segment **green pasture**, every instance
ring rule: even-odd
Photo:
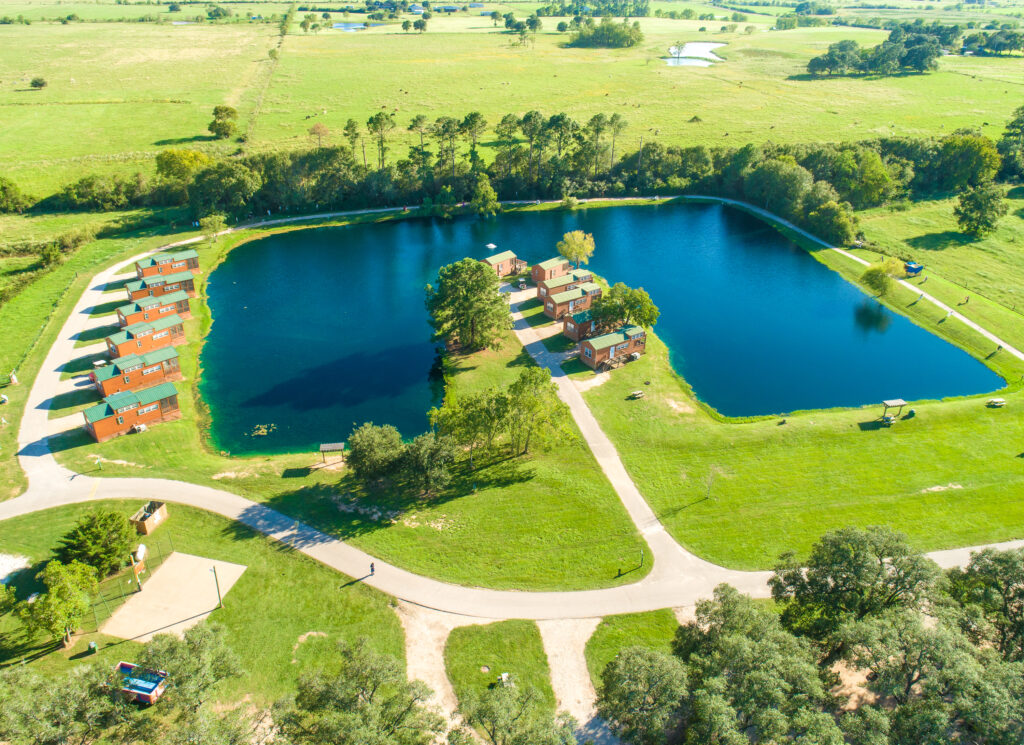
[[[671,644],[679,624],[671,608],[649,612],[609,616],[603,618],[587,643],[585,649],[585,656],[590,676],[595,687],[599,689],[601,682],[601,675],[606,666],[625,648],[639,646],[671,654]]]
[[[224,607],[213,612],[211,619],[227,627],[230,645],[240,659],[245,672],[241,678],[225,682],[217,697],[232,702],[250,695],[257,705],[265,705],[294,689],[295,680],[302,670],[320,666],[333,652],[335,643],[366,637],[376,649],[404,660],[404,638],[399,622],[385,596],[289,548],[265,538],[232,521],[201,510],[171,504],[168,519],[150,540],[172,545],[176,551],[246,565],[245,572],[226,596]],[[14,581],[21,597],[39,589],[33,578],[59,539],[90,506],[74,504],[0,522],[0,552],[27,556],[34,565]],[[83,653],[90,641],[99,642],[99,658],[112,662],[130,658],[139,645],[92,632],[78,637],[70,650],[54,649],[40,640],[25,640],[17,621],[9,615],[0,617],[0,665],[30,659],[43,670],[60,671],[78,660],[91,661],[97,658]],[[100,504],[130,514],[142,504],[138,502],[105,502]]]
[[[183,22],[193,23],[196,16],[202,16],[204,25],[214,23],[206,19],[206,4],[183,4],[180,12],[169,12],[169,3],[138,2],[132,3],[98,2],[62,2],[58,0],[27,2],[15,0],[0,0],[0,15],[14,17],[22,16],[32,21],[53,21],[75,15],[83,22],[104,22],[130,20],[155,15],[162,23]],[[216,21],[220,24],[247,22],[250,15],[263,15],[265,19],[275,14],[282,15],[287,12],[290,3],[270,2],[232,3],[227,6],[233,13],[232,18]]]
[[[550,683],[550,670],[538,627],[533,621],[511,620],[484,625],[474,625],[455,628],[449,636],[444,652],[447,673],[457,696],[461,699],[470,691],[481,692],[498,684],[501,673],[509,673],[518,687],[530,686],[537,690],[547,708],[553,713],[555,709],[555,699]]]

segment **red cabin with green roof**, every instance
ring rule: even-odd
[[[135,392],[126,391],[108,396],[103,402],[87,409],[83,412],[86,431],[99,443],[138,429],[140,426],[180,418],[177,390],[169,381],[156,386]]]
[[[188,297],[195,297],[194,277],[190,271],[185,271],[174,274],[152,276],[128,282],[125,285],[129,301],[134,301],[147,297],[159,297],[179,291],[187,293]]]
[[[514,252],[510,251],[505,251],[480,260],[485,264],[494,269],[498,277],[503,277],[518,274],[526,269],[527,265],[525,261],[518,258]]]
[[[593,276],[591,272],[577,269],[559,276],[537,282],[537,298],[543,301],[550,295],[572,289],[580,283],[593,281]]]
[[[178,353],[173,347],[167,347],[139,355],[133,354],[117,358],[109,364],[96,368],[89,375],[100,395],[105,397],[119,392],[136,390],[170,380],[176,380],[181,378]]]
[[[188,294],[181,290],[157,297],[145,297],[116,309],[119,325],[124,327],[137,323],[154,320],[176,314],[184,318],[190,318],[190,307]]]
[[[199,273],[199,265],[198,254],[193,248],[169,253],[159,253],[147,258],[141,259],[135,263],[137,279],[158,275],[167,275],[179,273],[187,270],[193,273]]]
[[[584,282],[579,284],[574,284],[568,289],[550,294],[544,301],[544,313],[547,317],[557,320],[569,315],[589,309],[594,299],[600,296],[602,292],[601,286],[593,282]]]
[[[591,312],[589,309],[569,315],[563,316],[563,335],[577,342],[579,342],[593,335],[595,328],[595,323],[591,317]]]
[[[112,359],[134,354],[139,355],[161,348],[181,344],[186,341],[183,326],[183,321],[177,314],[165,318],[133,324],[106,338],[107,351]]]
[[[531,279],[535,283],[561,276],[569,274],[572,269],[570,262],[562,257],[557,257],[539,263],[532,266],[531,271]]]
[[[626,325],[616,331],[581,341],[579,359],[585,364],[595,370],[599,370],[603,367],[609,367],[616,363],[623,362],[638,358],[645,352],[646,333],[643,328],[632,325]]]

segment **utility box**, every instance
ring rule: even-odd
[[[135,528],[138,534],[143,535],[149,535],[155,531],[157,527],[167,519],[168,515],[166,504],[158,501],[150,501],[130,518],[130,522]]]

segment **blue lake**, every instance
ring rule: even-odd
[[[763,222],[740,211],[716,205],[682,204],[516,214],[485,220],[464,217],[448,222],[418,219],[368,225],[298,231],[266,238],[236,248],[209,278],[208,293],[214,322],[203,350],[201,393],[211,409],[215,445],[232,453],[310,451],[320,443],[345,440],[354,425],[366,421],[394,424],[408,437],[426,429],[426,411],[439,401],[441,390],[430,374],[436,356],[423,300],[423,289],[442,265],[467,256],[483,258],[491,242],[532,262],[550,257],[563,233],[577,228],[594,233],[597,249],[589,267],[609,280],[646,288],[662,312],[656,331],[670,347],[672,364],[700,398],[728,417],[780,413],[803,409],[861,405],[898,397],[911,400],[988,392],[1002,387],[1003,380],[978,360],[876,303]],[[251,434],[259,425],[273,425],[264,437]]]

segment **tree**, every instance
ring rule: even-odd
[[[471,150],[475,151],[479,136],[487,129],[487,121],[480,112],[473,111],[467,114],[458,126],[461,133],[470,140]]]
[[[234,161],[218,161],[213,165],[198,172],[187,190],[189,201],[193,214],[203,216],[217,212],[237,217],[242,215],[248,210],[249,202],[263,184],[261,175],[240,162]]]
[[[383,169],[385,165],[385,157],[387,150],[386,143],[388,134],[397,126],[393,115],[385,112],[378,112],[369,118],[367,122],[367,130],[377,139],[378,157],[378,168]]]
[[[455,459],[456,451],[454,444],[448,437],[429,432],[413,439],[405,449],[402,461],[404,470],[420,487],[424,494],[436,493],[448,485],[451,479],[450,468]]]
[[[477,182],[470,205],[473,212],[482,216],[491,216],[496,214],[501,211],[502,206],[491,184],[490,180],[486,174],[480,173],[477,178]]]
[[[155,158],[157,174],[169,181],[175,182],[183,186],[187,185],[198,171],[205,169],[214,163],[214,159],[207,154],[200,151],[185,149],[176,149],[172,148],[161,151]]]
[[[362,136],[358,123],[355,120],[350,118],[347,121],[343,131],[345,137],[354,152],[357,144],[361,144]],[[362,158],[364,168],[368,168],[365,147],[365,143],[362,146]]]
[[[496,10],[491,12],[490,17],[493,26],[497,28],[497,24],[503,19],[501,13]]]
[[[553,718],[547,713],[540,695],[533,687],[516,685],[514,680],[512,685],[494,686],[483,691],[471,690],[462,697],[459,709],[466,723],[482,732],[485,740],[493,745],[575,745],[576,741],[574,734],[575,722],[567,714]]]
[[[890,276],[883,266],[879,265],[871,265],[861,276],[861,282],[867,287],[879,296],[883,296],[887,294],[891,288],[892,282]]]
[[[509,407],[509,396],[504,392],[493,388],[461,396],[451,395],[446,396],[440,409],[434,408],[429,414],[431,423],[441,435],[448,437],[461,447],[468,450],[470,469],[475,467],[474,457],[477,449],[490,449],[501,431],[507,425]]]
[[[569,26],[565,21],[562,21],[557,24],[556,29],[557,33],[567,33]]]
[[[809,231],[836,245],[849,245],[855,237],[856,231],[852,217],[848,209],[834,201],[828,201],[807,213],[806,226]]]
[[[272,717],[280,734],[292,745],[334,745],[338,743],[364,743],[376,745],[428,745],[445,730],[444,721],[427,703],[433,693],[420,681],[408,681],[403,667],[394,658],[372,651],[364,639],[355,644],[340,643],[338,660],[330,660],[326,669],[307,671],[299,676],[296,695],[276,703]]]
[[[593,154],[593,173],[595,177],[597,176],[600,158],[601,146],[601,137],[610,128],[610,120],[603,114],[599,113],[591,117],[586,126],[585,130],[592,140]]]
[[[581,263],[587,264],[595,249],[594,235],[578,230],[564,234],[562,240],[557,243],[556,247],[560,254],[573,263],[578,268]]]
[[[616,283],[606,292],[594,300],[591,310],[592,319],[599,328],[609,330],[625,325],[633,324],[646,328],[653,327],[657,322],[660,311],[643,288],[632,289],[622,283]]]
[[[404,32],[410,31],[412,27],[412,22],[407,19],[402,21],[401,27]]]
[[[984,185],[991,181],[999,170],[1001,163],[999,154],[995,143],[985,136],[968,132],[954,134],[944,138],[936,158],[935,169],[939,176],[938,188],[949,191]]]
[[[66,564],[77,561],[94,568],[100,577],[113,573],[124,566],[127,562],[133,545],[136,539],[136,532],[123,514],[109,509],[97,509],[82,516],[73,528],[61,538],[55,553],[59,561]]]
[[[781,622],[791,631],[819,641],[826,641],[845,623],[877,615],[894,608],[918,608],[924,602],[939,573],[938,567],[929,559],[908,546],[904,535],[886,527],[875,526],[864,530],[852,527],[828,532],[815,543],[806,562],[798,561],[793,551],[781,555],[770,582],[773,597],[782,608]]]
[[[509,386],[507,424],[514,453],[525,454],[529,452],[531,441],[555,432],[565,432],[565,413],[557,394],[557,387],[551,378],[551,374],[546,368],[536,367],[528,367],[522,371],[516,380]]]
[[[628,647],[620,652],[603,670],[597,700],[597,711],[619,738],[634,745],[660,745],[666,741],[668,733],[677,720],[682,701],[687,691],[685,666],[676,658],[658,651],[640,647]]]
[[[533,172],[534,154],[534,147],[544,130],[546,121],[543,116],[539,111],[533,110],[526,113],[519,121],[519,127],[528,143],[529,149],[529,166],[531,173]]]
[[[611,134],[611,143],[610,162],[613,166],[615,162],[615,149],[617,138],[624,132],[628,125],[627,121],[619,113],[613,113],[609,119],[609,130]]]
[[[226,139],[232,136],[236,132],[237,128],[236,121],[238,117],[238,111],[232,107],[224,105],[217,105],[213,111],[213,119],[208,126],[208,130],[218,139]]]
[[[495,273],[482,262],[467,258],[442,267],[439,271],[436,288],[429,284],[426,289],[426,305],[431,317],[431,325],[439,336],[457,339],[467,351],[485,347],[497,348],[500,344],[499,331],[509,328],[510,318],[507,302],[499,291],[499,280]]]
[[[831,698],[818,671],[815,652],[807,641],[794,636],[783,629],[775,612],[754,605],[753,600],[727,585],[715,587],[713,599],[698,602],[694,619],[678,629],[673,646],[675,654],[687,665],[688,691],[682,705],[682,724],[686,743],[813,743],[817,745],[843,745],[843,735],[826,709]]]
[[[415,20],[413,24],[414,29],[423,34],[427,29],[427,20],[424,18],[420,18]],[[426,15],[426,13],[423,14]]]
[[[85,618],[91,607],[91,599],[98,587],[96,569],[80,562],[65,564],[50,560],[39,577],[47,590],[32,602],[24,602],[18,606],[18,613],[29,634],[46,633],[55,641],[63,641],[65,646],[70,645],[72,635]]]
[[[421,114],[414,117],[407,128],[408,131],[416,133],[419,135],[420,143],[420,149],[422,150],[424,146],[424,136],[430,132],[430,126],[426,117]]]
[[[330,131],[328,127],[321,122],[316,122],[309,130],[309,135],[316,140],[318,149],[319,148],[323,147],[323,143],[330,135]]]
[[[22,213],[29,205],[29,201],[22,193],[17,185],[12,181],[0,176],[0,213]]]
[[[988,645],[997,650],[1003,658],[1009,661],[1024,661],[1024,549],[1005,550],[986,549],[972,554],[968,567],[949,569],[950,595],[959,603],[964,612],[963,625],[966,632],[976,645]]]
[[[104,732],[121,717],[120,704],[109,695],[109,667],[99,665],[79,664],[59,674],[40,675],[34,668],[22,665],[12,665],[0,672],[0,701],[4,702],[0,710],[0,740],[12,743],[31,743],[35,745],[85,745],[99,741]]]
[[[219,213],[212,213],[200,219],[199,224],[200,231],[207,237],[211,244],[215,241],[217,237],[227,229],[227,224],[224,215]]]
[[[997,149],[1002,159],[1002,173],[1005,177],[1019,180],[1024,177],[1024,105],[1014,111],[997,145]]]
[[[40,90],[48,85],[46,79],[42,77],[33,77],[30,83],[31,87],[36,90]]]
[[[366,482],[372,481],[385,477],[397,466],[405,451],[405,446],[398,430],[392,425],[375,426],[372,422],[367,422],[354,429],[347,441],[348,453],[346,462],[358,478]]]
[[[745,176],[743,187],[746,194],[751,200],[773,213],[789,219],[798,216],[804,197],[811,189],[814,177],[804,168],[797,164],[792,157],[787,156],[763,161]]]
[[[457,140],[461,132],[460,121],[447,115],[437,118],[430,128],[430,133],[438,143],[438,166],[443,167],[445,163],[450,164],[451,179],[455,179],[456,171]]]
[[[543,26],[542,22],[539,16],[534,12],[525,20],[526,27],[533,33],[538,32]]]
[[[963,232],[975,238],[979,238],[994,231],[1000,219],[1008,213],[1008,208],[1004,199],[1003,188],[990,183],[968,189],[961,193],[953,210],[960,228]]]
[[[215,623],[205,622],[192,627],[185,631],[182,637],[172,634],[158,634],[147,644],[138,658],[138,664],[144,668],[164,671],[168,673],[165,701],[170,706],[183,712],[187,716],[195,713],[211,698],[216,687],[221,681],[241,675],[242,671],[236,656],[227,644],[225,628]]]

